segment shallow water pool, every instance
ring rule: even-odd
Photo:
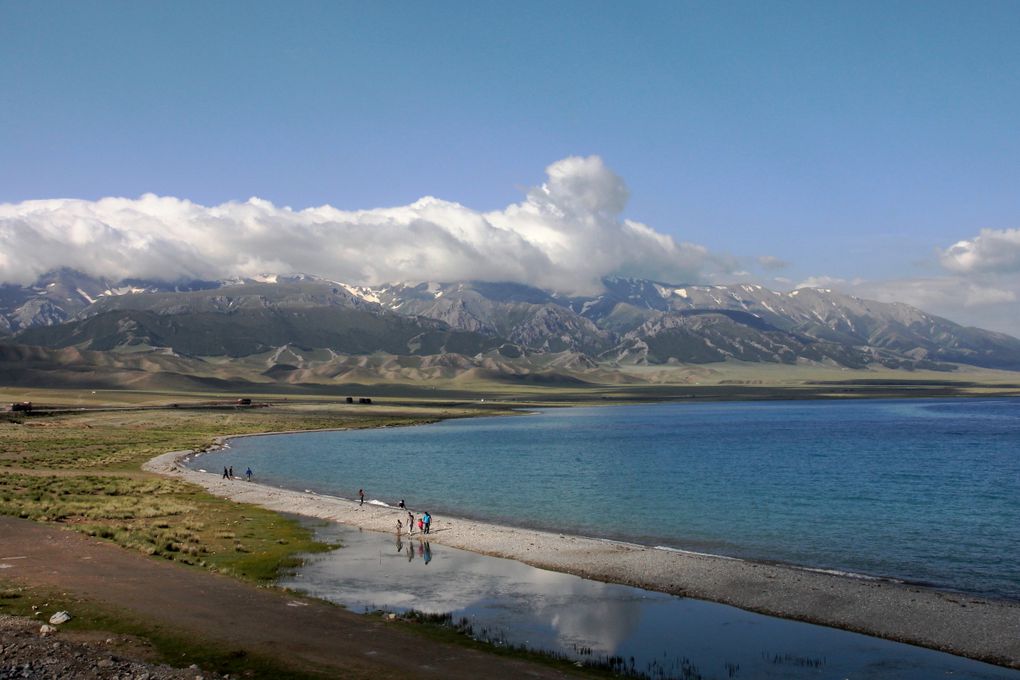
[[[382,610],[400,612],[412,609],[467,618],[478,636],[560,653],[582,661],[618,657],[628,666],[658,678],[897,678],[927,680],[931,678],[1020,679],[1018,672],[934,651],[839,630],[751,613],[729,606],[677,597],[620,585],[597,582],[418,540],[326,524],[313,524],[320,539],[343,543],[344,549],[311,556],[299,571],[281,580],[280,584],[358,611]]]

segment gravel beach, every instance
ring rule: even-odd
[[[534,566],[588,578],[732,605],[746,610],[840,628],[935,649],[1009,667],[1020,668],[1020,603],[990,600],[883,580],[876,580],[618,542],[497,525],[453,517],[435,517],[429,541],[479,553],[517,560]],[[374,531],[392,534],[397,519],[406,517],[406,511],[395,508],[267,486],[236,479],[223,479],[221,474],[196,472],[179,464],[180,459],[193,452],[181,451],[160,455],[144,465],[147,470],[200,485],[215,495],[281,512],[323,519]]]

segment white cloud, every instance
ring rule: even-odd
[[[783,269],[789,266],[789,263],[777,257],[769,255],[763,255],[756,258],[758,265],[766,270],[774,270]]]
[[[844,279],[822,275],[820,276],[811,276],[794,286],[795,289],[804,288],[839,288],[848,282]]]
[[[627,185],[596,156],[566,158],[547,167],[547,182],[528,191],[523,201],[500,211],[481,213],[459,204],[428,197],[406,206],[348,212],[327,205],[296,211],[258,199],[206,207],[183,199],[147,194],[137,199],[107,198],[96,201],[57,199],[0,205],[0,282],[27,283],[53,268],[64,266],[115,279],[131,277],[171,280],[276,273],[310,273],[360,285],[412,280],[465,280],[515,281],[572,293],[594,292],[603,276],[612,274],[637,275],[669,281],[696,282],[736,270],[733,258],[690,243],[680,243],[646,225],[621,217],[628,199]]]
[[[854,294],[882,301],[894,301],[903,302],[930,311],[945,309],[971,308],[1015,302],[1018,296],[1014,291],[1006,288],[983,284],[960,277],[935,277],[927,278],[862,283],[856,286]]]
[[[1020,272],[1020,229],[1006,229],[1002,230],[982,229],[978,235],[968,240],[962,240],[939,253],[940,263],[948,270],[959,273],[990,272],[1004,273],[1013,272]]]

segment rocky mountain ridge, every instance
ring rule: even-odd
[[[358,356],[381,352],[392,356],[484,356],[550,366],[549,357],[563,355],[571,366],[706,364],[723,361],[811,364],[859,368],[877,364],[893,368],[950,370],[954,364],[1020,370],[1020,340],[1003,334],[963,326],[903,304],[874,302],[820,288],[778,292],[756,285],[676,285],[630,278],[605,278],[603,293],[591,296],[567,296],[519,284],[474,282],[400,284],[364,287],[307,276],[269,276],[213,282],[201,281],[170,284],[148,281],[108,282],[67,269],[45,275],[32,287],[0,286],[0,332],[9,342],[44,347],[112,351],[163,350],[194,357],[268,355],[285,347],[327,351],[333,356]]]

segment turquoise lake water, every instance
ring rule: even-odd
[[[251,465],[259,482],[351,498],[363,487],[368,499],[394,505],[402,497],[412,509],[614,539],[898,579],[995,597],[1020,598],[1020,400],[998,399],[678,403],[546,410],[517,417],[463,419],[416,427],[234,439],[227,450],[195,459],[191,465],[216,470],[231,464],[237,473]]]

